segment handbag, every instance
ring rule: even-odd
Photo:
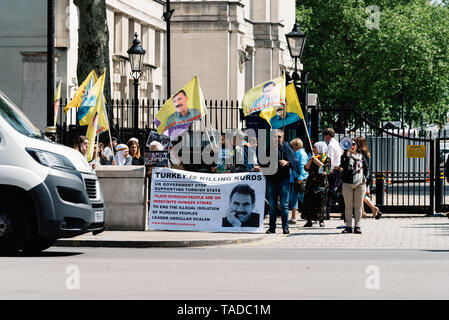
[[[295,179],[294,182],[293,187],[294,191],[298,193],[301,192],[305,192],[305,190],[306,180],[302,180],[304,181],[300,184],[297,183],[298,179]]]
[[[326,197],[326,189],[323,187],[317,186],[313,191],[313,192],[315,196],[320,198],[324,201]]]

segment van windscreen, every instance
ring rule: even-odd
[[[17,108],[0,90],[0,117],[4,119],[9,125],[17,131],[25,135],[30,136],[43,136],[39,129],[34,126],[19,108]]]

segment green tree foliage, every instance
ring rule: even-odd
[[[335,108],[348,107],[367,112],[379,119],[401,120],[402,103],[405,107],[406,123],[411,118],[419,124],[424,117],[425,123],[446,123],[449,106],[449,43],[447,35],[449,28],[449,7],[442,5],[432,5],[428,0],[378,0],[374,2],[362,0],[297,0],[297,15],[301,28],[308,36],[302,60],[305,69],[310,71],[312,81],[311,90],[318,93],[321,100]]]
[[[106,17],[106,5],[105,0],[74,0],[74,4],[79,8],[80,16],[78,55],[77,74],[79,84],[85,79],[93,68],[99,78],[102,75],[105,67],[107,72],[104,92],[106,100],[110,100],[111,96],[110,83],[109,52],[109,34]]]

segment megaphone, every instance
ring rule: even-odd
[[[352,144],[352,139],[348,137],[343,137],[340,141],[340,146],[343,150],[347,150],[351,148]]]

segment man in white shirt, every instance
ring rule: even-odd
[[[330,218],[330,210],[331,200],[338,202],[336,191],[338,186],[336,182],[339,174],[338,168],[340,165],[341,158],[343,151],[340,146],[338,141],[335,138],[335,131],[331,128],[326,128],[323,132],[323,137],[325,141],[328,145],[328,149],[327,154],[331,161],[331,166],[332,168],[328,178],[329,182],[327,209],[326,219],[329,220]]]
[[[110,158],[114,156],[115,155],[115,151],[117,146],[118,140],[116,137],[112,137],[112,145],[113,143],[112,147],[110,141],[105,149],[104,148],[103,154],[108,158]],[[114,152],[112,151],[113,149],[114,151]]]

